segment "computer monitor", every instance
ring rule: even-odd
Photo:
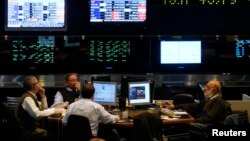
[[[95,89],[95,92],[93,101],[98,103],[102,105],[108,105],[113,106],[117,105],[116,97],[117,95],[117,82],[113,82],[99,81],[93,81],[92,83]]]
[[[125,76],[127,75],[121,77],[121,91],[120,96],[124,98],[128,98],[128,93],[129,95],[128,88],[128,83],[131,82],[137,82],[146,81],[146,78],[142,76]]]
[[[201,41],[161,41],[160,46],[160,64],[201,64]]]
[[[111,23],[118,22],[123,23],[121,22],[130,23],[141,23],[145,22],[146,18],[147,2],[147,0],[99,0],[91,0],[90,3],[90,22],[93,23]]]
[[[128,100],[129,105],[134,105],[132,106],[141,105],[149,105],[151,104],[150,89],[150,81],[145,81],[141,82],[129,82],[128,85],[128,90],[129,94],[127,95],[129,95]]]
[[[250,40],[248,39],[237,39],[239,40],[235,40],[235,52],[234,50],[236,58],[250,58],[250,50],[249,52]]]
[[[13,37],[8,40],[10,40],[10,44],[9,45],[12,51],[12,60],[14,63],[21,64],[19,63],[26,64],[53,64],[54,62],[55,41],[55,36],[20,36],[16,37]]]
[[[66,1],[64,0],[6,0],[6,5],[5,30],[8,31],[65,31],[66,29],[66,15],[65,17],[66,9]]]

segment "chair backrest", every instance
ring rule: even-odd
[[[160,117],[160,115],[151,113],[146,112],[148,113],[143,113],[135,117],[134,116],[133,122],[134,126],[134,135],[135,141],[153,141],[157,140],[158,141],[162,141],[162,121]]]
[[[242,124],[242,121],[239,115],[240,114],[230,114],[232,115],[228,115],[225,119],[224,124],[227,125],[238,125]]]
[[[89,141],[92,137],[92,133],[89,121],[87,117],[76,115],[70,115],[68,119],[67,125],[66,128],[66,137],[68,141],[70,140],[71,141],[81,140],[82,141]]]
[[[6,97],[7,101],[6,103],[8,108],[14,112],[18,104],[19,100],[20,97],[10,97],[8,96]]]
[[[195,102],[194,98],[191,94],[187,94],[183,93],[185,94],[176,94],[173,99],[173,104],[176,105],[181,104],[194,103]]]
[[[250,100],[250,96],[246,94],[242,94],[242,99],[243,101],[247,101]]]
[[[233,109],[232,114],[238,114],[243,125],[244,124],[249,124],[248,115],[248,111],[246,110],[234,110]]]
[[[227,116],[225,119],[225,120],[224,124],[229,125],[240,125],[245,124],[245,125],[249,124],[248,119],[248,114],[247,110],[235,110],[231,112],[233,113],[232,114]]]

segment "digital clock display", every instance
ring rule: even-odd
[[[168,6],[189,6],[193,5],[206,6],[229,6],[238,5],[249,4],[250,2],[249,0],[163,0],[163,5]]]

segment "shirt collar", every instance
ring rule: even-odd
[[[66,86],[66,90],[67,90],[71,92],[78,92],[78,90],[76,88],[75,90],[71,88],[67,87]]]
[[[31,91],[26,91],[31,94],[37,99],[37,98],[36,94]]]
[[[209,98],[211,100],[216,98],[220,96],[220,94],[217,94],[213,95],[213,96]]]
[[[74,90],[68,87],[66,87],[66,91],[67,90],[71,92]]]

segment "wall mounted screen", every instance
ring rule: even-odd
[[[145,22],[146,18],[147,0],[91,0],[90,3],[90,22],[95,22],[99,23],[104,22]]]
[[[163,64],[200,64],[201,62],[201,41],[161,41],[160,46],[160,63]]]
[[[92,83],[95,89],[94,100],[92,100],[100,104],[105,105],[116,105],[117,101],[116,103],[117,87],[117,83],[115,82],[98,81],[97,81],[93,81]]]
[[[10,46],[12,49],[12,61],[16,63],[35,64],[41,64],[50,63],[54,63],[54,55],[55,41],[55,37],[53,36],[39,36],[37,37],[14,37],[10,39]]]
[[[235,56],[238,58],[250,58],[250,41],[249,39],[247,40],[236,40],[235,43],[236,41],[235,45],[236,43],[235,50]]]
[[[147,105],[151,104],[150,95],[150,82],[148,81],[144,81],[146,82],[130,82],[128,83],[128,87],[129,97],[128,101],[130,105]]]
[[[126,37],[128,38],[120,37],[107,37],[103,38],[88,38],[87,43],[88,48],[89,46],[89,61],[95,63],[109,63],[124,64],[128,63],[133,64],[137,63],[141,64],[145,63],[148,59],[149,53],[149,48],[148,43],[149,45],[149,40],[145,38],[141,39],[140,38]]]
[[[114,40],[107,40],[102,39],[98,40],[89,40],[90,59],[91,62],[107,62],[113,63],[118,62],[122,62],[124,63],[128,61],[128,59],[131,55],[131,48],[132,44],[130,40],[116,39],[118,40],[112,39]]]
[[[6,23],[5,28],[8,32],[8,30],[19,31],[47,31],[45,30],[52,31],[64,31],[66,30],[65,7],[65,0],[7,0],[6,4]]]

